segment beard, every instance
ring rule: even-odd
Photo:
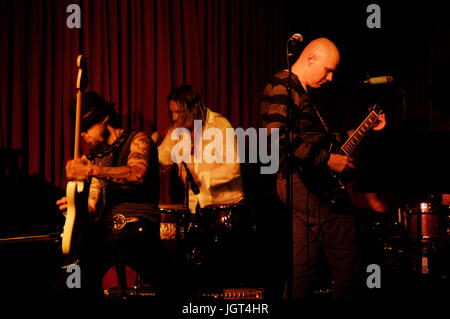
[[[89,136],[84,138],[84,142],[85,142],[88,148],[90,153],[93,154],[100,153],[107,146],[106,143],[110,134],[106,127],[102,127],[104,128],[99,131],[93,136]]]
[[[92,154],[99,153],[103,148],[105,143],[103,141],[99,140],[91,140],[88,142],[86,142],[90,151],[90,153],[94,153]]]

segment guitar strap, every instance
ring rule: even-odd
[[[316,104],[311,103],[311,104],[317,115],[322,125],[327,136],[327,137],[331,143],[329,148],[328,151],[328,152],[332,152],[332,150],[336,148],[336,146],[341,144],[337,139],[336,135],[331,133],[327,124],[324,119],[321,115],[319,109],[314,105]]]
[[[311,103],[311,104],[317,115],[324,129],[327,134],[330,134],[329,128],[325,121],[321,115],[318,109],[315,105],[316,104]]]
[[[314,103],[311,103],[311,104],[319,119],[323,127],[326,134],[332,138],[333,138],[333,136],[330,132],[329,128],[327,124]],[[297,174],[300,178],[301,179],[305,181],[304,176],[304,172],[302,167],[298,165],[294,165],[294,169]]]

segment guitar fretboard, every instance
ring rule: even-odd
[[[360,125],[343,145],[340,150],[339,154],[350,156],[356,148],[369,129],[370,129],[378,118],[378,117],[381,112],[376,112],[378,111],[373,110]]]

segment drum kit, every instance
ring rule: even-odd
[[[182,204],[159,204],[160,220],[160,239],[175,267],[175,271],[184,279],[183,286],[189,286],[186,293],[199,297],[213,297],[220,290],[225,287],[239,287],[246,286],[245,280],[249,277],[244,268],[250,268],[249,258],[255,250],[250,248],[256,236],[256,227],[254,210],[245,204],[219,205],[202,208],[194,214]],[[106,299],[122,299],[155,296],[155,291],[151,284],[146,283],[140,275],[125,265],[121,264],[108,272],[109,277],[104,282],[104,294]],[[111,277],[117,277],[117,287],[115,282]],[[222,292],[224,298],[228,295]],[[130,285],[129,281],[136,283]]]
[[[215,205],[201,208],[194,215],[183,205],[159,205],[161,219],[160,224],[160,238],[174,260],[177,267],[184,273],[189,273],[190,277],[198,281],[200,277],[210,283],[211,278],[227,280],[233,280],[238,268],[247,267],[245,257],[251,254],[251,246],[256,234],[255,214],[252,208],[244,204],[235,204],[231,205]]]
[[[183,284],[194,290],[193,294],[197,295],[205,289],[215,289],[219,287],[233,287],[254,286],[251,276],[256,264],[252,254],[256,251],[257,239],[256,215],[254,209],[243,204],[209,206],[200,209],[194,214],[183,204],[159,205],[160,221],[160,239],[172,258],[178,272],[185,281]],[[414,274],[424,278],[436,278],[440,281],[450,279],[450,206],[444,205],[429,195],[425,200],[409,201],[390,213],[387,223],[372,223],[371,232],[382,249],[381,265],[382,269],[408,276]]]
[[[219,205],[202,208],[194,215],[182,205],[160,205],[161,222],[160,227],[160,238],[168,249],[179,267],[191,273],[208,273],[211,269],[216,274],[222,275],[236,266],[242,269],[249,253],[254,250],[251,246],[257,233],[254,210],[244,205]],[[407,259],[409,271],[428,276],[449,276],[450,262],[450,206],[444,205],[432,196],[427,196],[426,200],[410,201],[400,207],[393,213],[389,222],[374,227],[373,232],[377,234],[376,238],[383,247],[385,259],[395,260],[397,271],[404,271],[406,267],[398,265],[398,261]]]
[[[399,208],[398,211],[397,222],[405,232],[409,238],[414,238],[427,240],[430,239],[443,239],[449,236],[450,229],[448,223],[449,216],[440,212],[440,209],[429,202],[422,202],[412,206],[407,204],[404,208]]]
[[[387,236],[385,236],[385,248],[398,257],[408,255],[410,258],[413,272],[420,275],[442,279],[447,279],[450,274],[450,261],[449,257],[450,249],[450,206],[443,205],[432,195],[428,195],[426,200],[411,202],[405,204],[398,208],[393,222],[390,226]]]

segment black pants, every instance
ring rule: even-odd
[[[91,226],[88,243],[79,258],[68,257],[51,291],[51,298],[103,298],[102,280],[107,271],[118,262],[129,266],[142,276],[145,282],[149,282],[157,291],[159,296],[166,297],[176,289],[176,280],[173,265],[160,239],[159,232],[159,224],[142,218],[137,222],[127,224],[123,229],[113,230],[102,221]],[[66,266],[72,264],[75,260],[79,263],[81,274],[81,288],[68,288],[66,283],[68,276],[72,274],[66,270]]]
[[[356,231],[355,218],[353,214],[346,215],[333,213],[330,209],[319,201],[317,197],[308,191],[298,176],[294,174],[293,181],[293,239],[292,298],[301,299],[311,295],[312,283],[317,279],[318,269],[318,260],[320,249],[322,248],[331,267],[332,295],[335,299],[351,298],[356,296],[360,284],[361,268],[361,260]],[[277,190],[281,200],[286,204],[286,179],[279,177],[277,185]]]

